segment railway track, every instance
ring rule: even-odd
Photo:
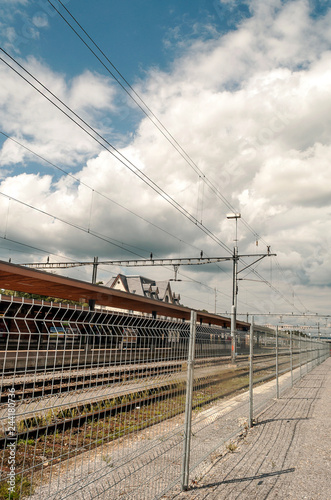
[[[7,395],[6,391],[11,388],[15,388],[15,396],[16,400],[22,400],[42,397],[56,393],[61,394],[72,391],[76,391],[113,384],[119,384],[127,381],[131,379],[140,379],[152,377],[158,375],[163,375],[172,374],[182,370],[182,362],[167,363],[151,363],[139,365],[132,365],[95,370],[65,371],[60,374],[47,374],[38,378],[16,380],[11,378],[3,380],[2,391],[0,397],[0,405],[7,401]]]
[[[180,372],[186,369],[186,361],[164,361],[162,362],[153,362],[130,365],[114,366],[103,368],[95,369],[62,371],[61,373],[53,373],[39,374],[32,377],[27,376],[11,377],[4,378],[2,382],[2,388],[0,396],[0,407],[7,402],[9,389],[14,389],[16,401],[39,398],[55,394],[64,394],[73,391],[80,391],[91,388],[124,383],[131,380],[144,379],[174,374]],[[226,366],[229,362],[229,358],[216,358],[198,359],[195,363],[196,368],[204,366]],[[269,359],[270,355],[259,355],[254,358],[257,363],[264,362]],[[242,356],[238,361],[237,366],[248,364],[248,356]],[[265,366],[260,369],[255,370],[256,372],[266,370]],[[269,369],[275,368],[275,365],[271,365]]]
[[[30,374],[3,377],[1,386],[0,403],[0,408],[7,400],[7,393],[8,389],[14,389],[16,401],[43,397],[55,393],[60,394],[72,391],[78,391],[106,385],[123,383],[131,379],[138,379],[170,374],[180,372],[186,368],[186,361],[182,360],[175,360],[171,361],[164,361],[132,364],[94,368],[86,367],[83,370],[72,367],[68,370],[63,370],[60,372],[52,370],[45,372],[34,373],[32,377]],[[208,366],[226,366],[230,361],[230,357],[219,357],[217,358],[204,358],[195,360],[195,367]],[[236,360],[238,366],[247,364],[248,360],[248,356],[242,356]],[[255,357],[256,362],[261,362],[269,358],[269,355],[259,355]]]
[[[143,378],[148,378],[149,383],[144,385],[137,383],[138,378],[133,378],[134,372],[131,372],[131,382],[127,373],[125,383],[112,381],[111,392],[108,387],[103,387],[103,394],[99,394],[94,390],[89,379],[88,384],[88,389],[81,392],[82,397],[72,402],[65,401],[65,407],[61,401],[61,396],[66,396],[65,392],[55,394],[57,406],[55,409],[48,397],[44,399],[45,405],[39,404],[38,408],[32,409],[30,400],[19,401],[19,405],[27,405],[26,411],[17,413],[18,426],[22,428],[22,421],[25,429],[16,434],[16,438],[23,440],[30,436],[34,438],[46,432],[50,434],[67,428],[80,426],[89,419],[115,415],[124,411],[128,412],[140,405],[150,405],[158,399],[168,399],[186,392],[186,372],[180,373],[181,365],[175,364],[175,372],[170,373],[171,366],[161,376],[158,370],[158,375],[153,378],[146,371]],[[219,366],[210,367],[197,369],[197,380],[194,385],[195,390],[216,386],[231,380],[247,378],[249,373],[247,367],[219,371]],[[264,373],[264,381],[275,377],[275,366],[272,362],[254,370],[255,376]],[[52,381],[51,386],[41,387],[42,396],[53,395],[57,388]],[[207,401],[199,402],[199,405],[208,403],[219,398],[217,391],[214,396],[210,396]],[[6,447],[7,435],[0,437],[0,447]],[[222,397],[227,396],[238,390],[238,386],[233,390],[222,392]],[[31,387],[32,391],[26,394],[32,401],[32,395],[37,393],[36,389]],[[247,389],[248,383],[246,382],[240,385],[240,389]],[[51,410],[51,420],[43,425],[45,419],[49,417]],[[287,361],[279,364],[279,368],[288,365]],[[96,384],[102,381],[96,379]],[[166,381],[164,375],[169,376]],[[159,366],[154,368],[160,370]],[[1,405],[4,410],[5,405]]]
[[[36,390],[44,390],[39,399],[46,403],[58,389],[57,397],[64,397],[71,392],[80,392],[86,399],[64,406],[62,401],[58,401],[58,413],[51,419],[42,420],[38,411],[25,412],[18,421],[20,426],[15,436],[0,435],[0,447],[3,451],[3,462],[8,462],[8,442],[16,441],[17,474],[21,474],[21,478],[28,477],[25,472],[32,468],[36,473],[34,480],[38,484],[38,474],[51,473],[53,466],[67,461],[98,447],[124,436],[128,436],[163,421],[183,414],[185,407],[186,381],[186,361],[176,361],[172,365],[167,362],[155,363],[152,368],[148,362],[145,366],[138,365],[115,367],[110,367],[117,378],[109,379],[109,368],[100,370],[91,370],[88,374],[90,378],[80,380],[82,387],[78,389],[76,377],[84,377],[84,373],[65,373],[57,380],[49,374],[37,381],[37,388],[30,379],[28,388],[25,380],[17,381],[17,390],[31,390],[25,393],[26,400],[19,400],[18,406],[26,403],[28,408],[36,397]],[[203,406],[247,389],[248,381],[247,356],[241,358],[236,367],[223,360],[210,359],[208,365],[204,359],[195,362],[195,380],[193,386],[193,400],[192,409],[200,410]],[[256,357],[256,365],[254,370],[255,384],[275,378],[275,358],[265,355]],[[98,386],[104,386],[106,381],[120,389],[114,394],[109,393],[109,387],[104,387],[109,394],[101,396],[97,394]],[[289,370],[289,356],[279,358],[279,373]],[[141,375],[133,380],[129,378],[138,368]],[[130,387],[131,382],[135,382],[137,387]],[[8,378],[6,387],[12,387]],[[164,375],[159,375],[162,368]],[[71,386],[70,379],[75,386]]]

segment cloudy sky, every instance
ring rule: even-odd
[[[331,227],[331,11],[328,0],[192,0],[188,1],[134,0],[89,2],[76,0],[0,0],[0,216],[0,259],[16,262],[74,261],[148,258],[152,251],[154,258],[178,257],[219,256],[231,256],[235,237],[235,221],[225,218],[230,211],[243,214],[238,223],[238,245],[240,255],[266,253],[268,244],[277,257],[269,257],[239,274],[238,312],[258,315],[259,321],[290,321],[325,326],[329,320],[308,317],[309,313],[329,314],[331,275],[330,241]],[[181,267],[174,289],[181,294],[181,303],[200,309],[216,310],[221,313],[231,310],[232,261],[211,266]],[[166,280],[174,277],[173,268],[131,268],[100,266],[97,278],[106,282],[119,272]],[[82,280],[91,280],[91,267],[57,271]],[[243,257],[238,270],[255,261],[254,257]],[[287,318],[291,314],[306,313],[306,318]],[[283,313],[283,318],[261,315]]]

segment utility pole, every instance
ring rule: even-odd
[[[235,232],[235,236],[233,252],[232,258],[233,262],[233,279],[232,296],[231,319],[231,362],[235,364],[236,356],[236,340],[237,330],[236,326],[237,306],[238,284],[238,274],[244,270],[250,267],[257,262],[267,256],[274,256],[277,254],[270,254],[270,246],[267,246],[267,253],[263,254],[239,255],[238,249],[237,223],[242,214],[238,213],[234,213],[232,214],[227,214],[227,219],[235,219],[236,223]],[[242,257],[258,257],[255,261],[247,265],[238,272],[238,260]]]
[[[231,362],[234,363],[236,358],[236,318],[237,300],[238,288],[237,281],[238,267],[238,263],[237,226],[237,222],[238,218],[242,218],[240,213],[236,213],[234,214],[228,214],[227,217],[229,219],[235,219],[236,223],[235,234],[235,243],[233,251],[233,285],[232,296],[231,319]]]
[[[92,284],[96,284],[97,276],[98,258],[99,257],[94,257],[93,265],[92,278]],[[89,301],[89,307],[91,311],[94,311],[95,307],[95,300],[91,299]]]
[[[92,284],[96,284],[97,280],[97,273],[98,261],[98,257],[94,257],[93,265],[92,278]]]

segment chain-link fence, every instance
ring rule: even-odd
[[[0,411],[1,471],[0,498],[70,498],[149,499],[160,498],[173,489],[188,488],[192,479],[203,472],[213,456],[236,435],[253,422],[256,412],[308,370],[324,360],[329,354],[328,344],[296,332],[281,333],[256,326],[249,331],[237,331],[237,363],[231,364],[231,338],[229,329],[197,323],[196,313],[192,310],[190,322],[100,309],[91,310],[78,306],[53,304],[2,296],[0,302],[1,406]]]

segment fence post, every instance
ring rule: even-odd
[[[291,379],[291,387],[293,387],[293,353],[292,334],[292,330],[290,330],[290,361]]]
[[[182,471],[181,486],[182,490],[188,490],[189,472],[190,446],[191,440],[191,429],[192,407],[193,386],[194,372],[194,358],[195,348],[196,326],[197,312],[192,310],[191,312],[189,345],[187,365],[187,382],[186,397],[185,412],[184,433],[183,452]]]
[[[279,396],[279,375],[278,356],[278,324],[276,327],[276,397],[278,400]]]
[[[249,420],[248,424],[250,429],[253,425],[253,360],[254,338],[254,317],[252,317],[250,328],[250,344],[249,365]]]
[[[236,333],[237,335],[236,326],[236,307],[234,304],[231,309],[231,363],[235,363],[236,361],[236,348],[237,350],[236,341]]]
[[[302,377],[302,369],[301,352],[301,332],[299,332],[299,355],[300,371],[300,380]]]

